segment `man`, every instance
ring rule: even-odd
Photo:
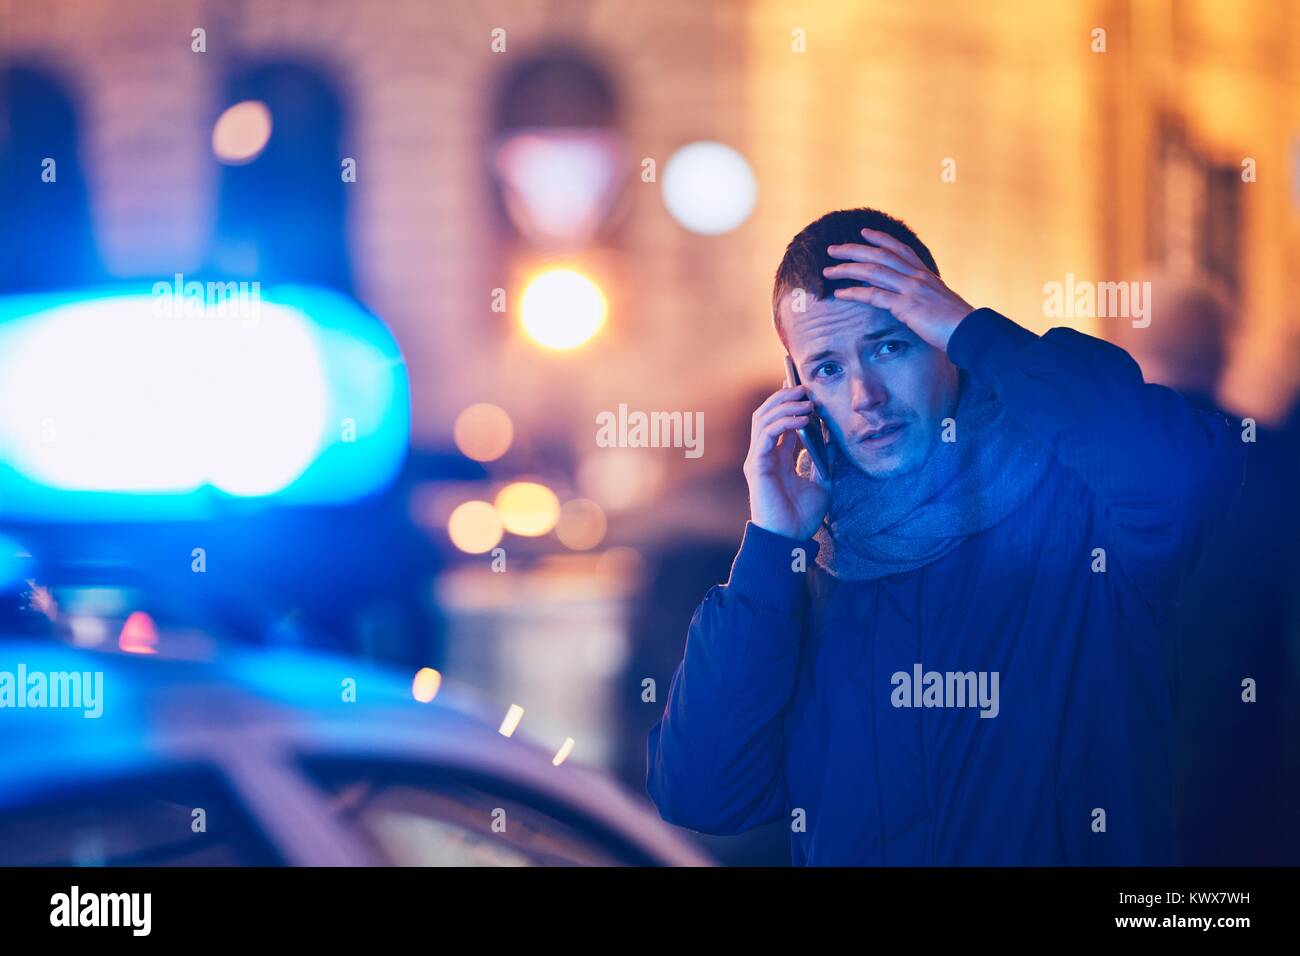
[[[1159,635],[1202,539],[1240,485],[1246,446],[1224,417],[1197,411],[1167,387],[1148,385],[1124,350],[1071,329],[1057,327],[1040,337],[990,309],[974,309],[943,284],[930,252],[905,224],[872,209],[825,215],[794,237],[777,272],[773,298],[776,327],[805,384],[777,390],[756,410],[745,468],[752,512],[727,585],[710,588],[696,612],[663,715],[649,734],[647,788],[665,820],[703,832],[734,834],[776,819],[790,822],[794,864],[1046,865],[1163,863],[1171,859],[1173,706]],[[830,480],[811,473],[793,429],[810,425],[815,410],[829,432]]]

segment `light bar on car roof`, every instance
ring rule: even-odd
[[[409,383],[400,350],[384,325],[345,296],[315,287],[281,286],[242,294],[233,287],[214,300],[171,295],[162,282],[152,290],[51,294],[0,298],[0,518],[138,518],[200,515],[224,499],[258,499],[300,504],[340,503],[361,497],[387,486],[400,468],[410,437]]]

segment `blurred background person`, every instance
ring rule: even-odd
[[[1244,436],[1253,438],[1242,489],[1228,518],[1208,544],[1179,598],[1179,611],[1165,635],[1177,676],[1179,844],[1183,863],[1194,865],[1282,864],[1300,854],[1300,823],[1293,809],[1300,786],[1300,647],[1293,642],[1300,620],[1300,445],[1294,432],[1257,423],[1249,427],[1243,410],[1223,407],[1218,398],[1225,368],[1242,328],[1227,294],[1208,277],[1164,274],[1152,280],[1152,323],[1146,328],[1128,327],[1118,336],[1143,369],[1145,379],[1172,387],[1200,407],[1219,411],[1241,424]],[[1242,683],[1248,679],[1256,685],[1250,703]]]

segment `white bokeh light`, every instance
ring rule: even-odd
[[[711,141],[698,141],[683,146],[670,157],[662,175],[661,190],[665,204],[670,213],[684,228],[699,234],[716,235],[731,231],[746,221],[752,212],[757,198],[757,183],[749,163],[738,151],[724,144]]]
[[[220,316],[216,306],[205,306],[197,318],[160,316],[156,296],[126,295],[60,305],[0,327],[0,456],[33,481],[67,490],[170,493],[187,492],[209,485],[234,496],[249,497],[277,493],[297,479],[317,456],[325,438],[327,388],[308,318],[295,309],[262,301],[256,327]],[[57,426],[57,440],[47,440],[40,425]]]

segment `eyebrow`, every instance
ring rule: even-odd
[[[906,325],[897,324],[870,333],[866,333],[860,337],[859,342],[869,342],[897,334],[904,334],[910,331]],[[813,364],[836,354],[834,350],[829,349],[820,351],[806,359],[804,365]]]

